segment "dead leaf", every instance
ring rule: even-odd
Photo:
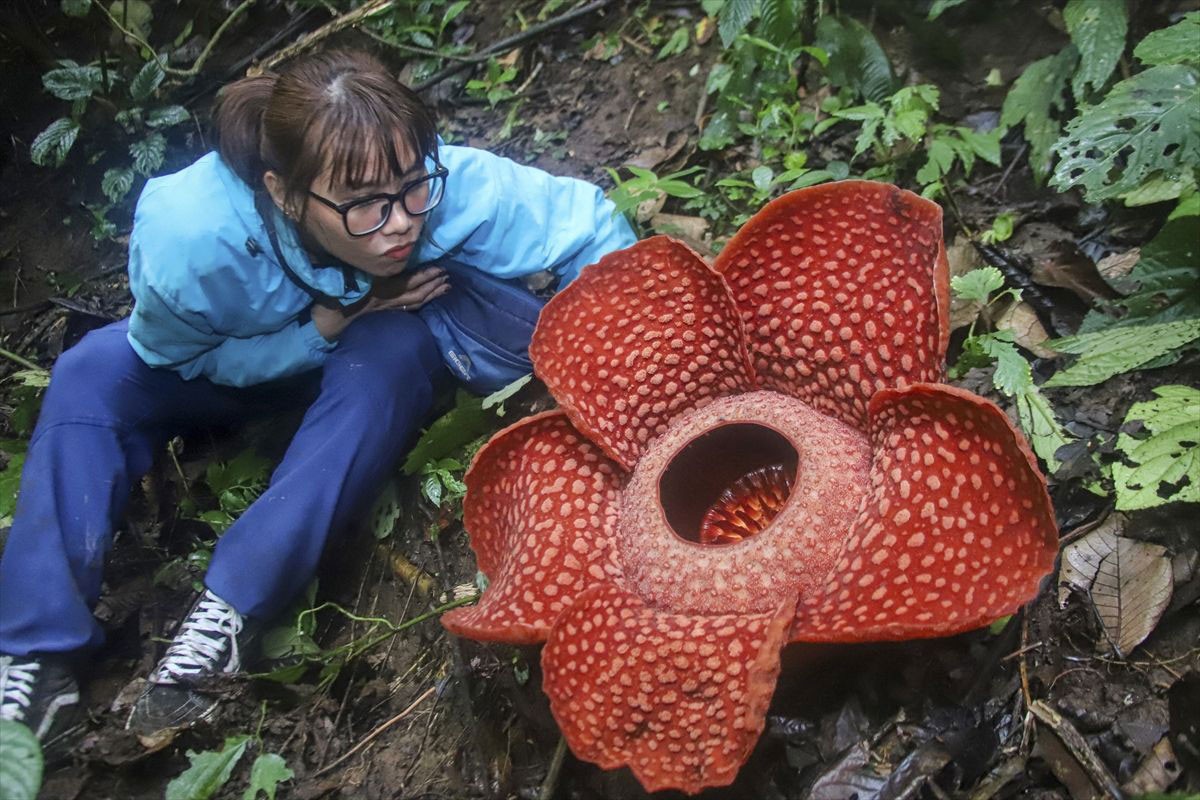
[[[1000,330],[1007,330],[1013,333],[1015,343],[1041,358],[1053,358],[1057,355],[1054,351],[1042,346],[1049,336],[1032,307],[1027,302],[1011,303],[995,322],[995,327]]]
[[[705,45],[711,38],[716,30],[716,20],[710,16],[706,16],[698,22],[695,28],[695,36],[697,44],[701,46]]]
[[[639,223],[646,223],[662,210],[667,197],[666,193],[659,191],[654,197],[641,202],[636,206],[635,217]]]
[[[1165,549],[1158,545],[1119,537],[1117,547],[1102,560],[1091,590],[1091,597],[1106,631],[1110,643],[1118,656],[1125,657],[1153,631],[1170,601],[1173,585],[1173,570]]]
[[[1131,796],[1163,792],[1181,775],[1181,768],[1168,737],[1164,736],[1155,746],[1130,779],[1120,788]]]
[[[522,48],[517,48],[504,55],[496,58],[496,62],[501,66],[506,68],[514,66],[522,55]]]
[[[1140,248],[1135,248],[1123,253],[1114,253],[1101,259],[1096,266],[1099,273],[1105,280],[1111,282],[1118,281],[1128,275],[1140,259]]]
[[[1065,608],[1072,589],[1085,595],[1090,588],[1102,558],[1116,547],[1116,540],[1124,531],[1126,524],[1126,516],[1117,512],[1108,516],[1098,527],[1086,536],[1067,545],[1063,549],[1059,579],[1058,599],[1060,608]]]
[[[1080,252],[1074,241],[1055,241],[1038,251],[1032,251],[1031,279],[1038,285],[1067,289],[1090,305],[1098,299],[1110,299],[1116,295],[1090,258]]]
[[[711,224],[701,217],[661,213],[657,213],[649,221],[651,228],[657,233],[668,235],[683,241],[703,256],[707,258],[712,256],[711,237],[708,233]]]

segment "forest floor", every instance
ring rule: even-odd
[[[383,637],[380,618],[399,624],[448,603],[456,586],[474,582],[476,566],[464,531],[421,496],[419,477],[398,477],[382,505],[325,560],[317,600],[336,604],[312,615],[311,638],[326,655],[291,683],[252,678],[233,683],[215,721],[153,742],[122,730],[127,708],[192,594],[191,558],[212,535],[206,525],[179,512],[181,499],[215,463],[225,463],[252,442],[268,458],[279,454],[289,422],[186,441],[162,458],[137,492],[116,543],[98,613],[110,637],[90,666],[84,694],[89,718],[87,736],[68,762],[47,771],[43,799],[155,798],[190,765],[186,753],[219,750],[227,737],[251,734],[259,751],[281,754],[295,777],[279,786],[279,798],[638,798],[646,795],[627,771],[605,772],[569,754],[558,764],[559,735],[541,687],[538,649],[478,644],[449,636],[434,617]],[[763,737],[734,786],[704,792],[710,798],[1085,798],[1106,796],[1105,780],[1134,796],[1200,784],[1196,726],[1200,716],[1200,577],[1194,506],[1175,505],[1122,517],[1075,479],[1060,479],[1051,486],[1065,543],[1105,526],[1165,547],[1173,556],[1174,596],[1154,631],[1128,658],[1112,654],[1091,605],[1050,579],[1039,597],[1004,627],[938,640],[855,646],[789,645]],[[612,186],[605,168],[631,164],[669,173],[695,156],[707,69],[720,52],[714,43],[662,61],[628,22],[635,8],[617,5],[525,42],[516,53],[527,81],[511,137],[498,140],[508,109],[465,98],[460,75],[424,92],[452,140],[487,148],[543,168]],[[11,62],[1,100],[16,111],[0,167],[0,275],[3,348],[44,367],[88,328],[129,313],[123,238],[94,243],[81,202],[92,189],[91,172],[34,168],[24,146],[54,115],[38,84],[41,66]],[[1039,188],[1023,165],[979,174],[958,195],[958,213],[967,224],[984,226],[1002,211],[1017,211],[1016,234],[1008,245],[1037,268],[1032,277],[1066,334],[1086,309],[1085,269],[1098,255],[1137,246],[1150,234],[1146,219],[1095,220],[1078,200]],[[926,74],[943,88],[943,113],[954,119],[997,113],[1000,96],[981,88],[981,76],[996,68],[1009,78],[1025,64],[1061,47],[1061,36],[1009,19],[1006,30],[962,30],[959,45],[973,55],[964,71]],[[1071,425],[1115,431],[1130,404],[1149,395],[1141,372],[1090,389],[1058,390],[1054,407]],[[268,4],[252,11],[210,69],[212,85],[288,17],[282,6]],[[466,13],[471,41],[482,45],[511,33],[507,3],[481,3]],[[509,402],[507,417],[488,420],[492,430],[551,401],[533,385]],[[922,69],[904,30],[881,33],[892,59]],[[211,144],[198,132],[168,154],[168,166],[182,166]],[[216,797],[241,797],[248,784],[248,758]],[[960,383],[1001,403],[986,373],[974,371]],[[699,17],[691,3],[652,4],[653,14]],[[333,43],[379,48],[353,29],[334,36]],[[1195,368],[1176,367],[1167,382],[1197,385]],[[598,34],[616,34],[616,51],[586,46]],[[201,111],[212,99],[211,85],[190,101]]]

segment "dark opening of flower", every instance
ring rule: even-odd
[[[779,668],[779,651],[789,641],[847,642],[941,636],[973,629],[1012,612],[1033,595],[1057,552],[1056,527],[1044,480],[1025,441],[996,405],[940,382],[948,338],[948,277],[937,205],[889,185],[848,180],[794,192],[767,205],[738,232],[712,267],[678,241],[658,236],[601,259],[546,305],[530,348],[536,371],[563,408],[519,421],[495,436],[479,453],[468,475],[464,520],[481,569],[492,582],[478,605],[446,614],[444,625],[465,637],[517,643],[546,642],[541,663],[552,710],[575,754],[609,769],[627,764],[647,789],[677,788],[689,792],[731,782],[761,733]]]

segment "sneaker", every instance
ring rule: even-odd
[[[0,719],[23,723],[32,730],[45,749],[63,740],[71,732],[81,729],[82,719],[79,688],[75,677],[64,659],[50,656],[36,658],[24,657],[0,656]]]
[[[127,729],[146,734],[169,728],[186,727],[211,717],[218,703],[218,698],[205,692],[203,684],[222,675],[233,675],[241,670],[243,653],[249,641],[245,620],[239,612],[212,592],[207,590],[197,600],[183,621],[171,644],[149,679],[147,687],[134,705],[126,725]]]

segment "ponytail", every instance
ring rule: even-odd
[[[263,117],[278,78],[274,73],[238,80],[224,87],[218,95],[214,109],[214,118],[218,140],[218,147],[221,157],[238,176],[251,187],[260,188],[263,173],[268,169],[263,157]]]

